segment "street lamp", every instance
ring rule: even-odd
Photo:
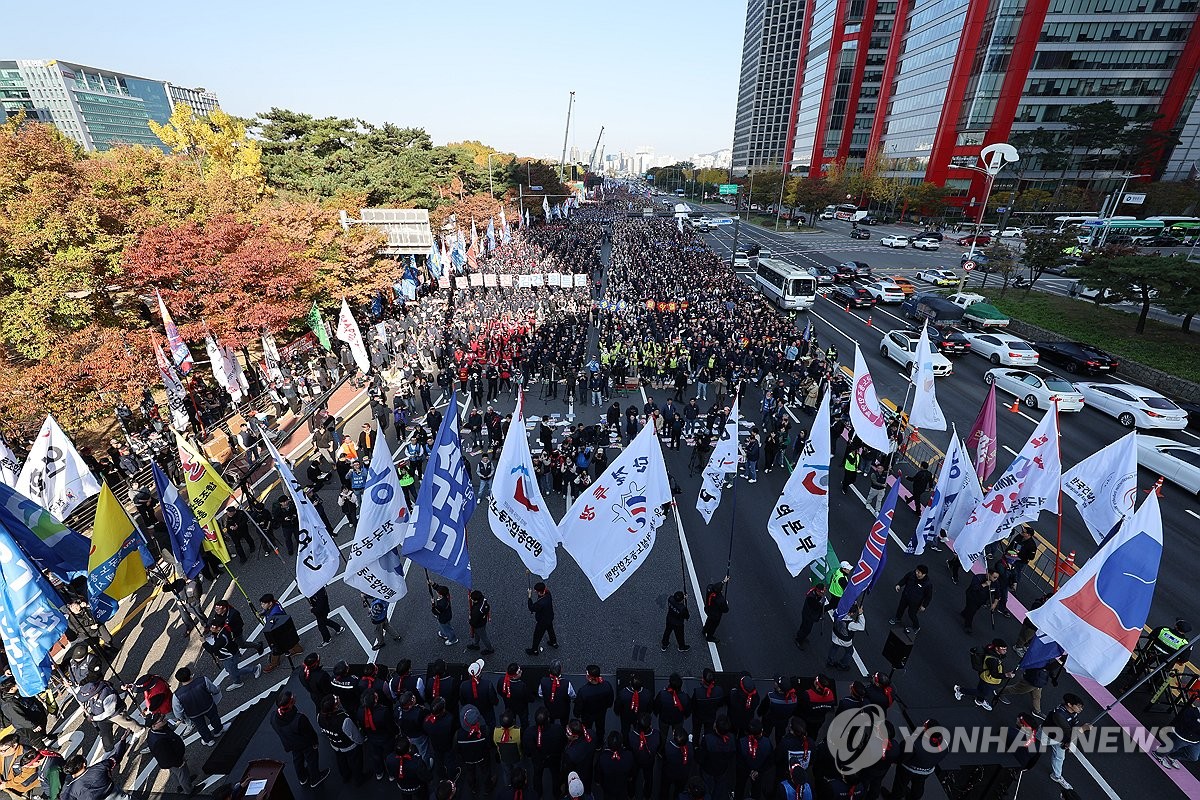
[[[983,163],[983,167],[949,164],[950,168],[971,170],[985,175],[985,191],[983,197],[981,211],[976,219],[974,235],[971,242],[967,260],[971,260],[974,257],[983,217],[986,213],[987,206],[995,177],[1006,163],[1014,163],[1020,160],[1019,152],[1009,143],[995,143],[983,148],[980,153],[979,158]]]
[[[491,164],[493,156],[498,154],[489,152],[487,156],[487,167],[489,178],[489,192],[494,200],[494,189],[492,168]]]

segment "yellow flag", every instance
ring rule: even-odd
[[[93,608],[107,613],[106,620],[116,609],[116,601],[125,598],[147,582],[146,565],[153,562],[132,520],[105,482],[101,488],[97,507],[88,566],[88,581],[89,598]]]
[[[206,551],[210,552],[223,564],[230,561],[230,556],[216,519],[221,509],[232,494],[232,490],[208,461],[185,440],[176,433],[177,443],[189,506],[205,533],[203,546]]]

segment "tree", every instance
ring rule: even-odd
[[[1031,187],[1017,193],[1013,206],[1014,210],[1020,212],[1038,212],[1049,211],[1054,198],[1053,193],[1039,187]]]
[[[1162,215],[1177,216],[1196,216],[1200,208],[1200,181],[1194,179],[1186,181],[1158,181],[1138,184],[1136,190],[1147,195],[1145,203],[1139,208],[1139,213],[1148,216]]]
[[[753,172],[753,180],[745,186],[749,191],[749,203],[759,204],[763,208],[778,203],[785,176],[780,170],[771,169]]]
[[[903,197],[908,206],[927,216],[936,218],[942,216],[946,208],[949,195],[949,190],[942,186],[937,185],[927,181],[905,185]]]
[[[248,137],[246,122],[231,116],[217,107],[204,117],[197,117],[188,104],[180,103],[175,105],[168,123],[160,124],[151,119],[149,126],[154,134],[174,152],[188,156],[203,176],[215,172],[223,179],[234,181],[247,181],[259,191],[265,186],[261,161],[262,149],[258,142]]]
[[[1190,334],[1193,318],[1200,309],[1200,271],[1189,269],[1187,265],[1172,265],[1167,281],[1169,289],[1165,293],[1161,292],[1157,301],[1167,312],[1183,316],[1181,331]],[[1176,261],[1182,257],[1175,257]]]
[[[983,266],[985,272],[981,287],[986,286],[990,274],[994,273],[1000,276],[1002,280],[1002,295],[1007,289],[1008,285],[1018,268],[1018,264],[1013,252],[1009,247],[996,239],[982,251],[984,257]]]
[[[1083,153],[1078,162],[1078,169],[1082,172],[1090,160],[1093,174],[1101,165],[1100,158],[1092,160],[1092,154],[1116,149],[1122,140],[1128,121],[1121,113],[1119,108],[1111,99],[1101,102],[1071,106],[1062,116],[1061,121],[1067,124],[1067,139],[1072,157],[1075,151],[1082,149]],[[1070,165],[1072,159],[1064,159],[1063,176]]]
[[[1167,296],[1175,285],[1187,285],[1190,281],[1190,266],[1184,258],[1167,258],[1124,251],[1106,251],[1075,269],[1083,286],[1098,290],[1108,302],[1130,301],[1140,304],[1135,333],[1144,333],[1151,305],[1157,296]]]
[[[1043,234],[1028,234],[1025,238],[1023,261],[1029,271],[1030,283],[1025,292],[1031,290],[1033,285],[1048,269],[1063,263],[1065,256],[1065,251],[1078,245],[1073,237],[1064,233],[1047,233]]]
[[[1069,153],[1062,147],[1062,137],[1060,132],[1047,130],[1040,126],[1035,129],[1018,132],[1009,137],[1009,142],[1021,153],[1021,160],[1017,163],[1014,171],[1019,177],[1031,171],[1050,171],[1068,168],[1070,159]]]

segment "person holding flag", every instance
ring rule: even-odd
[[[400,488],[392,455],[385,436],[378,435],[366,479],[354,540],[350,546],[345,575],[345,583],[369,596],[390,604],[404,597],[407,592],[400,549],[410,522],[409,509],[403,492]]]
[[[262,440],[269,452],[280,475],[286,491],[291,498],[295,507],[299,526],[298,545],[296,556],[296,578],[298,588],[305,597],[311,597],[317,590],[331,582],[337,573],[341,556],[326,527],[310,500],[306,497],[288,465],[267,437],[263,436]]]
[[[832,453],[830,419],[830,393],[827,389],[821,399],[810,434],[798,456],[797,462],[767,522],[767,530],[779,548],[788,572],[795,578],[813,561],[826,555],[828,545],[830,470]]]
[[[852,570],[846,587],[837,606],[836,617],[841,619],[848,615],[852,607],[859,602],[859,598],[870,590],[884,570],[887,559],[887,546],[896,504],[900,482],[896,480],[892,485],[871,528],[856,566]]]

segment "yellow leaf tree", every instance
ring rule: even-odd
[[[188,105],[181,103],[176,105],[168,122],[164,126],[150,120],[149,125],[153,133],[174,152],[187,156],[195,163],[201,175],[209,179],[243,181],[253,184],[261,195],[265,187],[261,163],[261,146],[248,137],[245,123],[217,108],[204,117],[197,117]]]

